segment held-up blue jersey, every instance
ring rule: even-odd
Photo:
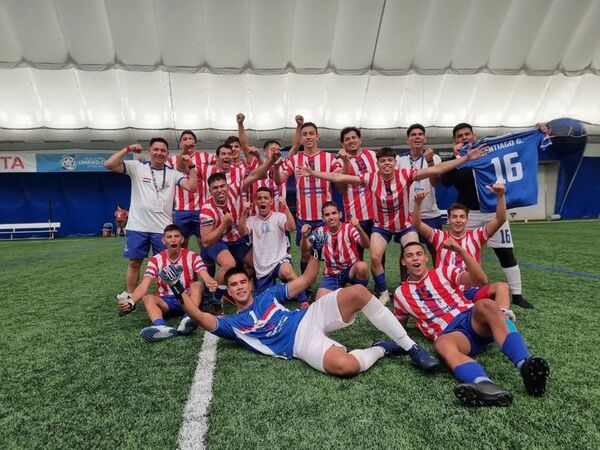
[[[485,138],[470,145],[474,148],[486,142],[489,146],[488,153],[479,159],[465,163],[460,167],[469,167],[474,169],[474,176],[481,212],[490,213],[496,211],[496,197],[493,191],[487,187],[497,182],[505,184],[506,189],[505,198],[508,209],[518,207],[533,205],[537,203],[538,187],[537,177],[538,163],[538,149],[544,149],[551,144],[550,139],[544,137],[543,133],[537,130],[527,132],[508,134],[492,138]],[[462,155],[466,154],[469,147],[465,145],[461,150]]]
[[[271,356],[288,359],[292,359],[296,331],[300,322],[308,309],[290,311],[281,304],[288,299],[287,290],[287,284],[279,284],[268,289],[256,297],[252,305],[232,316],[217,318],[217,328],[210,332],[218,336],[236,341],[253,350]]]

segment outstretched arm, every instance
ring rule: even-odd
[[[467,154],[457,159],[446,161],[436,165],[423,169],[419,169],[415,175],[414,180],[420,180],[434,176],[438,176],[444,173],[456,168],[470,160],[475,160],[484,155],[487,152],[488,144],[482,144],[474,149],[470,149]]]
[[[307,166],[298,169],[296,176],[310,177],[314,177],[325,180],[335,183],[346,183],[356,185],[364,184],[361,178],[357,176],[349,175],[340,173],[330,172],[324,172],[316,171]]]
[[[304,117],[301,115],[295,115],[296,128],[295,133],[293,139],[292,144],[287,156],[289,158],[297,153],[301,142],[301,130],[304,123]]]
[[[494,235],[500,228],[503,225],[507,218],[506,202],[505,197],[505,185],[500,183],[496,183],[491,186],[491,188],[496,195],[497,202],[496,213],[495,217],[493,219],[486,223],[485,227],[487,235],[490,237]]]
[[[321,244],[313,242],[313,249],[315,250],[315,254],[309,261],[304,273],[300,276],[287,284],[288,292],[288,297],[293,298],[297,297],[302,292],[309,288],[316,280],[320,267],[320,251],[322,248]],[[304,240],[309,247],[311,246],[306,237],[307,236],[303,232],[301,245],[304,245]]]
[[[190,168],[188,165],[189,173],[188,177],[181,180],[179,186],[185,190],[193,193],[197,192],[198,188],[198,179],[197,168],[193,164]],[[189,161],[189,155],[183,155],[181,159],[185,161],[186,157]]]
[[[248,189],[252,184],[258,180],[266,178],[267,174],[269,170],[280,157],[280,153],[278,150],[267,155],[267,159],[255,169],[252,172],[248,177],[245,177],[242,183],[242,189]]]

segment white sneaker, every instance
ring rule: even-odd
[[[178,335],[186,336],[190,334],[198,327],[197,325],[190,317],[186,316],[181,321],[178,327],[177,326],[177,331]]]
[[[387,291],[382,292],[379,297],[379,301],[385,306],[386,306],[390,299],[389,291],[385,290]]]
[[[126,301],[130,299],[131,298],[131,294],[125,291],[123,291],[123,292],[117,295],[116,297],[118,301]]]
[[[154,325],[141,329],[140,335],[143,339],[149,342],[156,342],[167,339],[177,336],[177,332],[175,328],[164,325]]]

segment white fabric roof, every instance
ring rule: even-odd
[[[465,120],[491,133],[567,116],[587,122],[589,132],[596,132],[600,123],[600,0],[153,0],[0,0],[0,141],[23,141],[22,145],[39,147],[43,141],[70,141],[87,145],[94,140],[126,142],[159,134],[175,141],[176,130],[190,128],[201,131],[201,139],[210,144],[235,130],[235,113],[245,111],[253,140],[273,137],[290,138],[294,115],[300,113],[323,128],[321,135],[335,145],[338,130],[349,124],[365,129],[366,142],[403,141],[403,128],[417,121],[429,127],[430,136],[446,140],[452,125]]]

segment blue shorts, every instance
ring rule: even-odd
[[[453,321],[447,326],[441,334],[448,334],[455,331],[460,332],[468,339],[471,348],[469,354],[470,356],[474,356],[482,352],[486,345],[494,342],[493,336],[488,336],[486,337],[478,335],[474,330],[471,325],[473,308],[472,308],[455,317]]]
[[[320,283],[319,288],[324,288],[329,290],[334,291],[343,287],[347,284],[362,284],[356,279],[350,278],[351,267],[344,270],[336,275],[329,275],[323,277]]]
[[[165,296],[161,296],[161,299],[166,302],[168,306],[168,310],[166,314],[163,315],[165,319],[173,317],[180,317],[186,314],[182,307],[179,300],[173,295],[167,295]]]
[[[382,236],[388,244],[393,238],[395,242],[400,243],[403,235],[410,232],[416,232],[416,229],[412,226],[410,226],[401,231],[397,232],[392,232],[388,230],[376,226],[372,226],[372,234],[378,234]]]
[[[134,231],[129,230],[127,232],[124,250],[123,253],[123,257],[127,259],[143,259],[147,257],[151,245],[152,248],[152,254],[154,255],[166,249],[166,245],[162,242],[163,234],[161,233],[154,233]]]
[[[489,294],[490,286],[486,285],[482,287],[470,287],[463,289],[463,293],[466,298],[474,303],[478,300],[482,298],[489,298]]]
[[[186,211],[183,210],[179,211],[173,211],[173,223],[178,226],[181,230],[184,237],[188,238],[193,235],[200,238],[200,232],[199,211]]]
[[[251,249],[251,245],[247,238],[243,238],[231,243],[227,243],[222,241],[218,241],[212,245],[206,248],[206,253],[212,261],[217,261],[217,257],[222,251],[227,250],[230,252],[236,262],[237,263],[241,263],[246,255]]]
[[[372,232],[373,226],[373,220],[366,220],[362,221],[359,221],[359,223],[361,227],[365,232],[368,236],[370,236]]]
[[[300,219],[296,218],[296,245],[300,247],[300,244],[302,236],[301,229],[304,224],[308,224],[312,227],[313,231],[316,228],[324,225],[324,221],[322,220],[317,220],[307,221]]]
[[[442,219],[442,215],[437,217],[428,219],[422,219],[422,222],[426,224],[432,228],[442,230],[443,228],[444,220]],[[419,240],[422,244],[429,245],[430,245],[429,241],[425,238],[419,234]]]
[[[254,295],[256,296],[264,291],[269,288],[275,286],[277,280],[279,276],[279,271],[282,264],[287,263],[291,263],[291,258],[286,257],[281,260],[269,274],[259,278],[255,278],[255,290]]]

